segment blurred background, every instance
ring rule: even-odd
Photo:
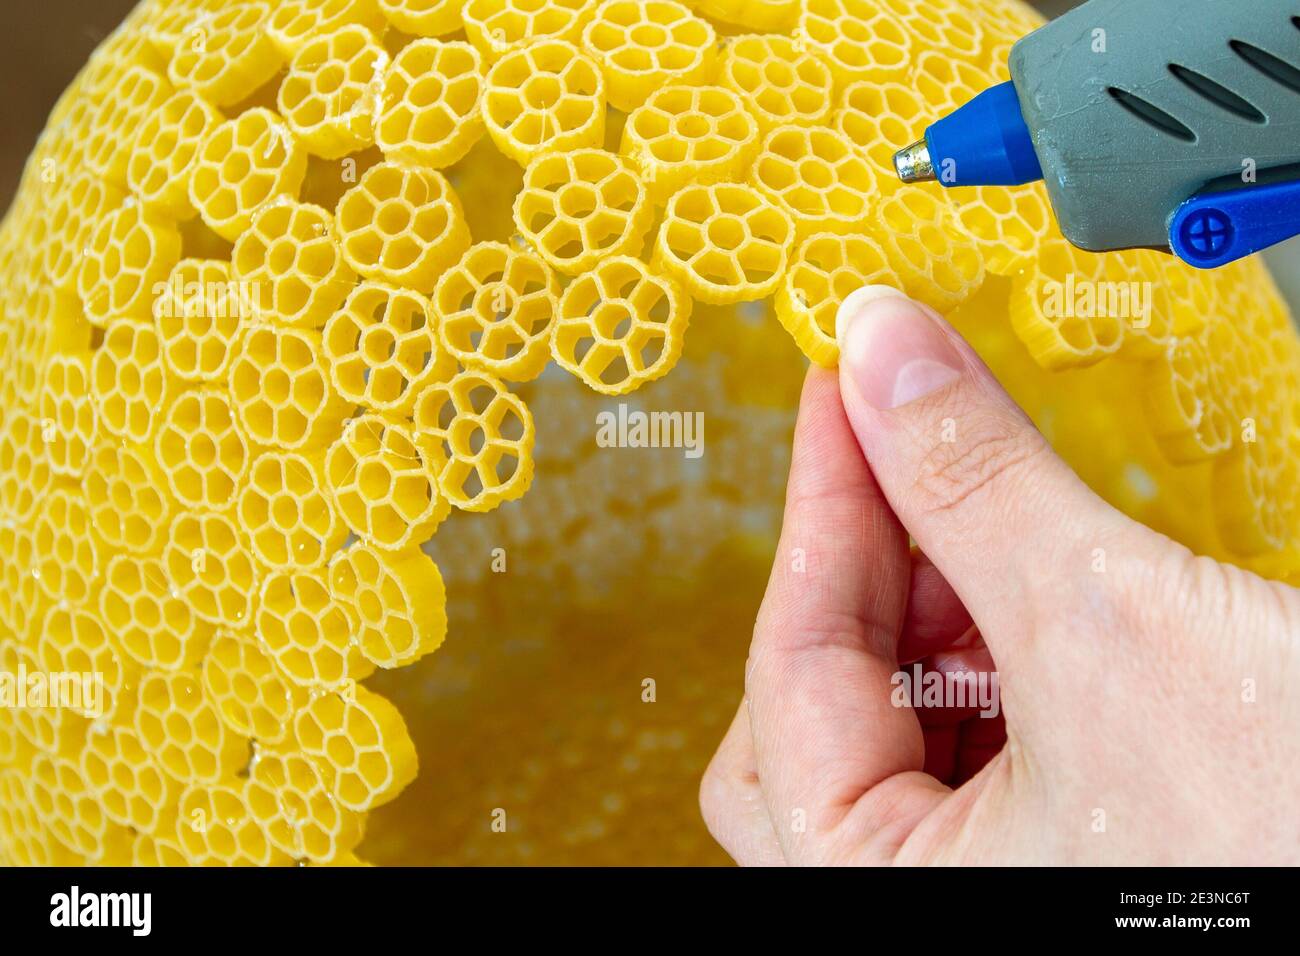
[[[0,88],[6,89],[6,120],[0,145],[0,209],[7,209],[25,160],[56,100],[92,51],[134,5],[134,0],[44,0],[36,4],[6,3],[4,36],[0,38]],[[1268,259],[1279,282],[1291,302],[1293,314],[1300,314],[1300,240],[1293,240],[1270,253]],[[1076,0],[1030,0],[1046,14],[1056,15],[1078,4]]]

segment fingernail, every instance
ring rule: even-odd
[[[962,364],[957,352],[934,320],[918,305],[898,291],[886,286],[868,286],[854,292],[843,301],[837,313],[836,326],[840,349],[840,363],[870,406],[883,410],[898,408],[949,385],[961,375]]]

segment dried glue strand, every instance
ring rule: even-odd
[[[465,371],[447,382],[430,386],[418,397],[413,414],[425,460],[439,463],[438,486],[451,504],[466,511],[487,511],[523,495],[532,481],[535,432],[532,417],[524,403],[495,378],[483,372]]]
[[[625,394],[668,373],[680,356],[692,303],[675,281],[652,274],[640,261],[623,256],[602,261],[595,270],[576,279],[568,286],[561,301],[551,346],[558,364],[602,394]]]
[[[568,153],[545,155],[534,160],[525,171],[523,187],[516,198],[513,216],[521,234],[550,266],[570,276],[583,273],[607,256],[639,253],[652,221],[652,210],[643,184],[627,162],[615,154],[596,149],[579,149]]]
[[[540,375],[549,357],[550,332],[560,293],[560,282],[542,259],[529,252],[517,251],[501,243],[486,242],[475,245],[439,281],[432,298],[433,310],[442,318],[437,331],[444,350],[465,368],[484,370],[506,380],[529,381]]]

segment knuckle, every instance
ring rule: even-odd
[[[919,462],[913,489],[914,505],[921,511],[931,515],[955,512],[972,499],[989,494],[1006,485],[1010,477],[1038,459],[1046,449],[1045,441],[1037,431],[1013,416],[980,414],[968,416],[953,428],[953,441],[938,440],[929,445]]]

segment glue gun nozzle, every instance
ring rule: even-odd
[[[899,179],[904,183],[935,181],[936,177],[926,140],[921,140],[896,152],[894,156],[894,165]]]

